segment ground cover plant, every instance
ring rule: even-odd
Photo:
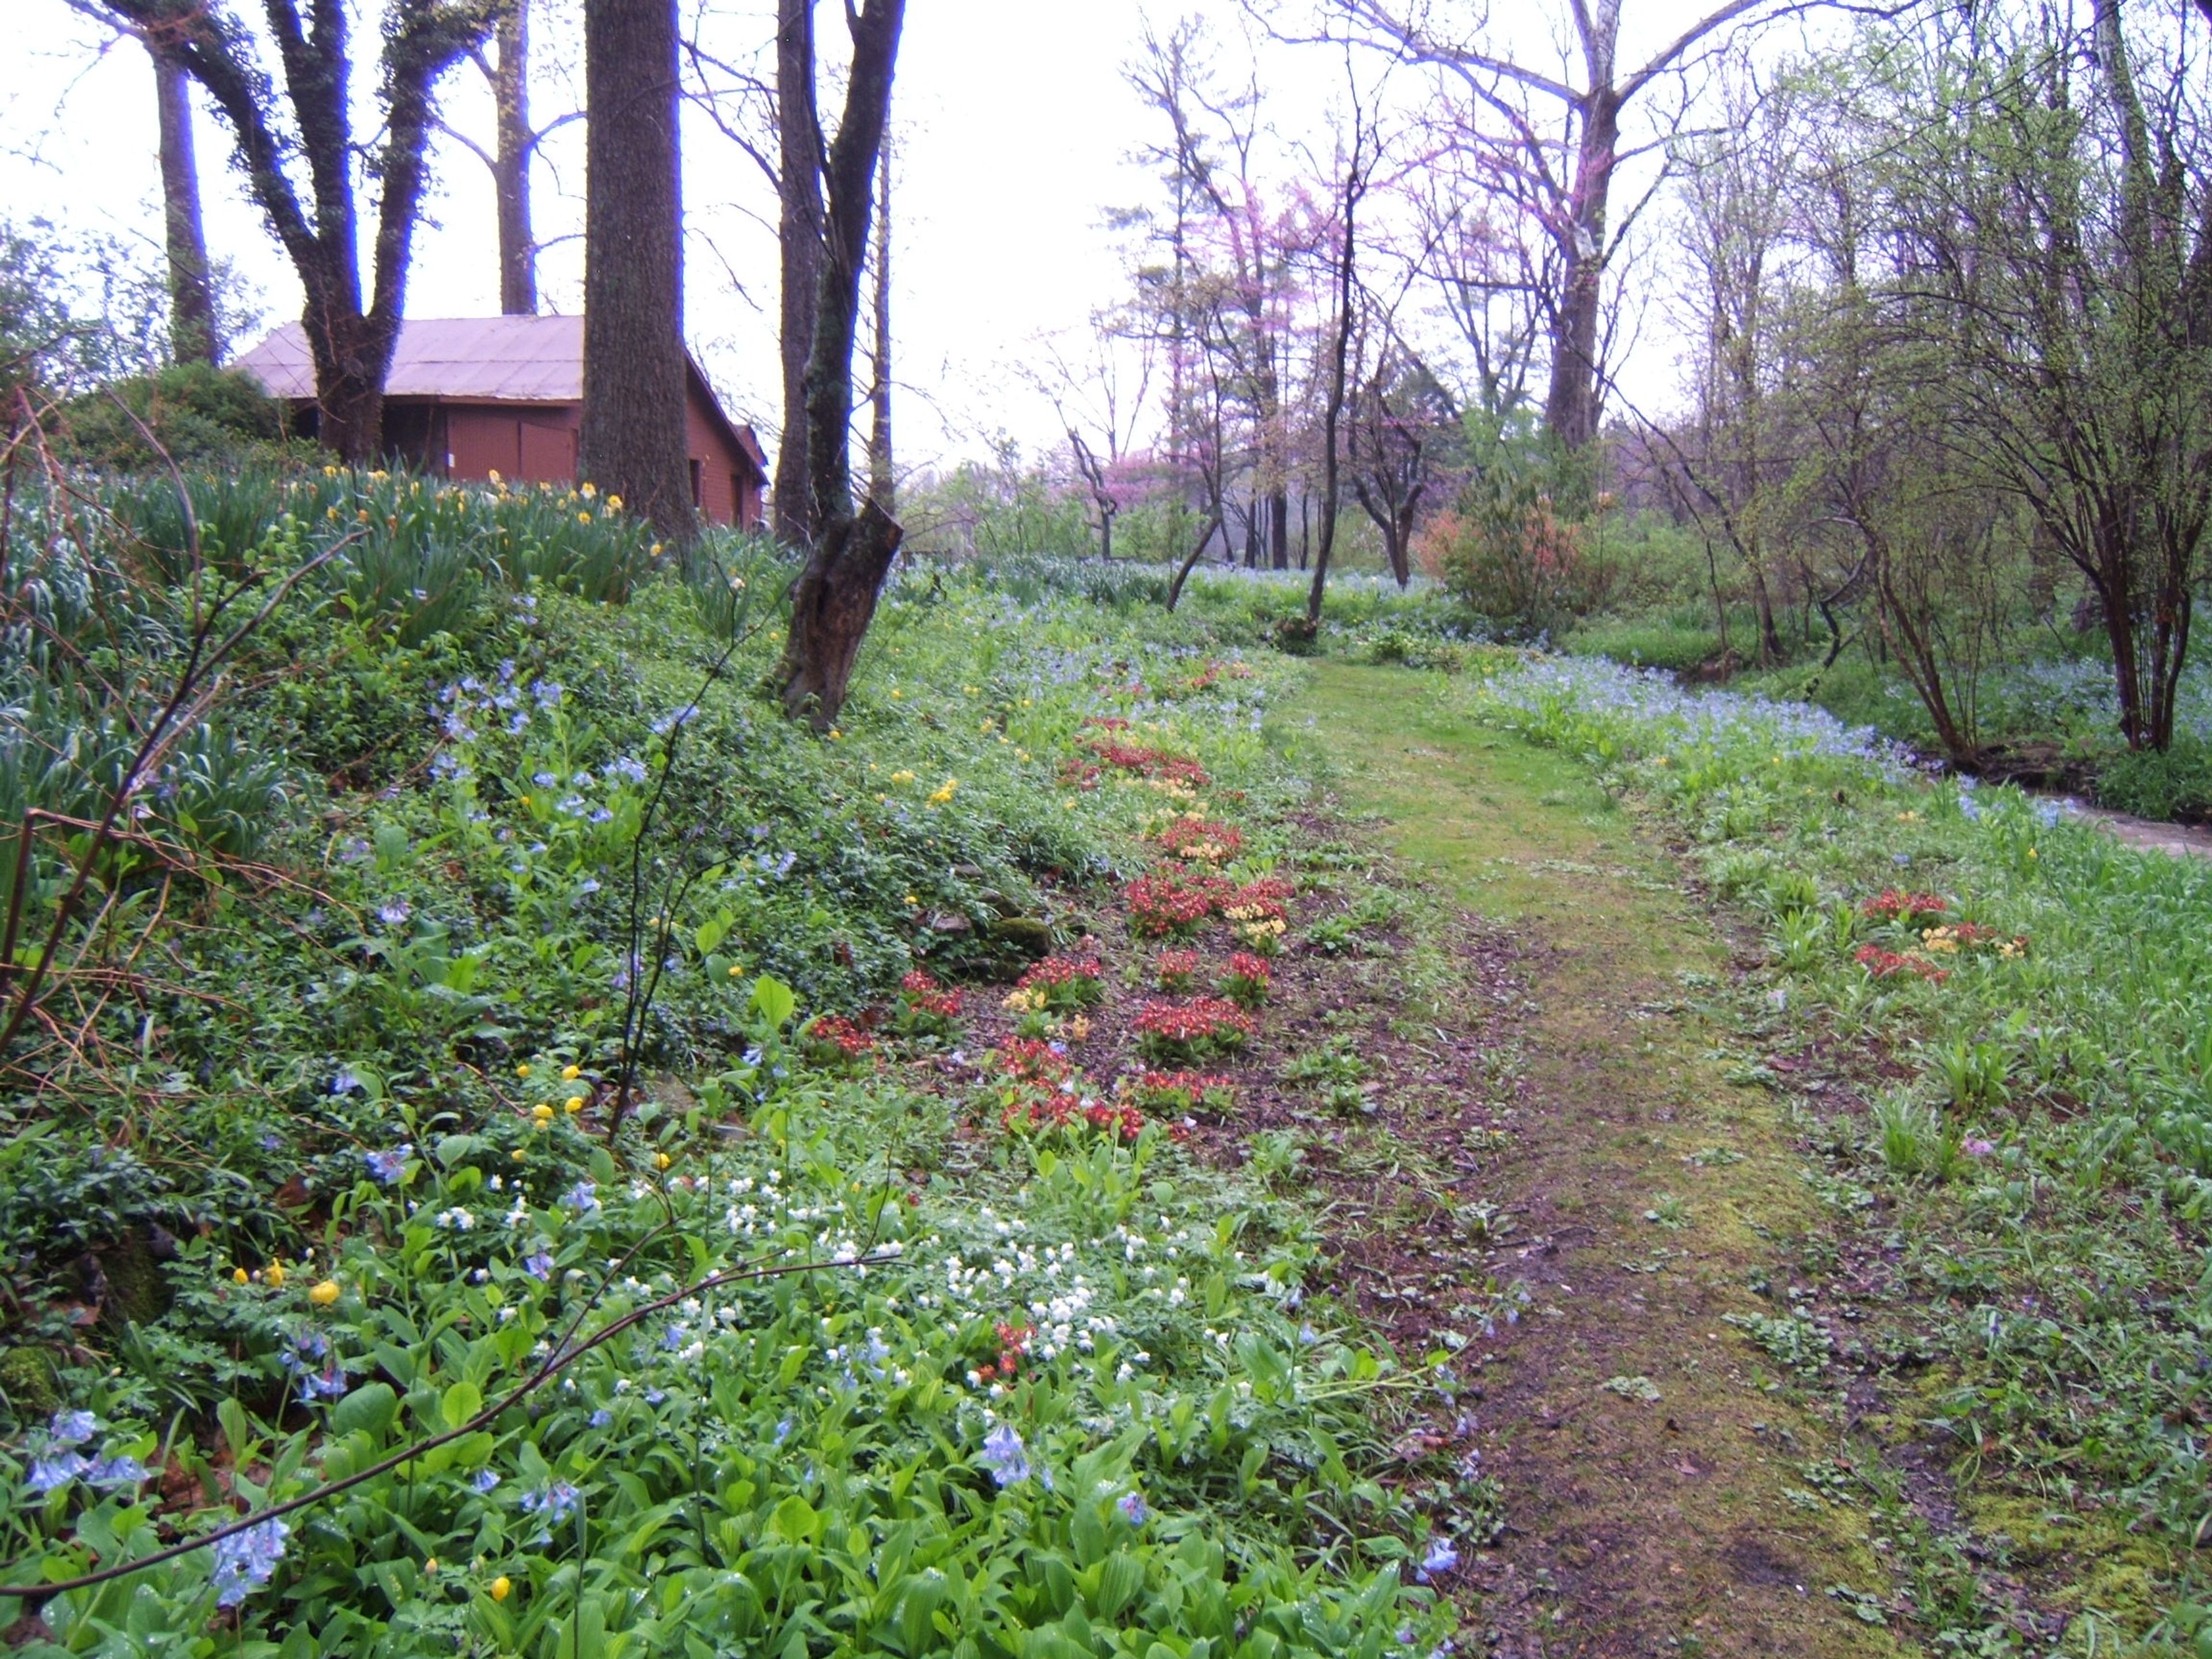
[[[2048,801],[1919,771],[1907,753],[1814,708],[1696,691],[1606,664],[1498,656],[1449,696],[1480,716],[1587,760],[1609,787],[1660,810],[1715,888],[1745,908],[1766,934],[1753,988],[1767,1035],[1798,1030],[1762,1075],[1794,1093],[1810,1142],[1826,1154],[1807,1178],[1871,1235],[1862,1265],[1887,1291],[1883,1330],[1852,1330],[1801,1297],[1753,1334],[1796,1364],[1858,1373],[1881,1383],[1898,1434],[1932,1424],[1966,1512],[2020,1571],[2049,1571],[2073,1650],[2104,1639],[2185,1649],[2207,1622],[2193,1550],[2205,1535],[2205,1228],[2212,1204],[2212,1086],[2202,1035],[2212,1026],[2212,866],[2129,849]]]
[[[1188,933],[1212,983],[1230,929],[1286,918],[1295,890],[1266,867],[1272,823],[1298,789],[1255,730],[1274,671],[1227,659],[1203,625],[1009,595],[925,572],[894,584],[839,726],[817,741],[753,696],[775,650],[775,555],[729,546],[680,580],[615,501],[337,474],[193,481],[197,545],[145,495],[58,495],[10,521],[17,604],[53,605],[13,641],[17,775],[56,824],[26,832],[0,1216],[12,1313],[1,1364],[6,1583],[36,1586],[10,1638],[27,1652],[1002,1652],[1053,1651],[1379,1652],[1443,1635],[1442,1612],[1401,1575],[1427,1523],[1367,1473],[1373,1400],[1402,1374],[1353,1330],[1297,1310],[1316,1241],[1297,1208],[1192,1158],[1170,1131],[1231,1088],[1187,1066],[1084,1073],[1115,943],[1144,931],[1121,888],[1220,866]],[[268,614],[227,660],[235,676],[139,776],[64,739],[78,727],[153,730],[191,615],[228,592]],[[76,827],[119,778],[131,836],[103,842]],[[1265,1016],[1206,996],[1182,1011],[1219,1038]],[[137,673],[78,676],[101,653]]]

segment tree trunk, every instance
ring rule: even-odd
[[[1176,608],[1188,576],[1214,536],[1223,531],[1223,520],[1218,514],[1207,520],[1189,552],[1181,563],[1171,582],[1164,608],[1171,614]]]
[[[846,10],[853,50],[839,131],[828,155],[821,271],[812,344],[806,365],[805,447],[814,537],[808,563],[793,591],[793,619],[778,676],[787,715],[807,714],[817,732],[830,729],[842,708],[853,665],[903,533],[883,505],[871,498],[855,515],[851,494],[852,369],[861,275],[906,0],[866,0],[866,7]]]
[[[492,82],[496,121],[496,147],[492,170],[496,208],[501,311],[508,315],[535,315],[538,304],[530,173],[536,137],[530,128],[528,98],[528,0],[516,0],[497,26]]]
[[[216,362],[216,310],[206,246],[193,137],[189,77],[183,65],[171,54],[149,46],[155,78],[170,309],[170,357],[176,363]]]
[[[687,460],[687,362],[682,338],[681,211],[678,121],[678,27],[674,0],[586,0],[585,16],[588,123],[586,227],[584,394],[579,445],[579,472],[608,493],[620,495],[669,542],[687,548],[697,533]]]
[[[1350,349],[1353,332],[1356,271],[1355,215],[1364,188],[1359,130],[1355,126],[1353,149],[1348,166],[1341,203],[1343,222],[1338,262],[1338,313],[1328,387],[1323,411],[1323,468],[1322,518],[1306,611],[1308,623],[1317,629],[1322,611],[1341,501],[1339,453],[1340,428],[1346,395]]]
[[[890,322],[890,157],[887,152],[881,159],[878,170],[872,297],[873,301],[869,494],[889,515],[896,512],[892,427],[891,388],[892,356]]]
[[[1551,375],[1546,406],[1546,426],[1557,442],[1571,453],[1583,449],[1596,435],[1601,395],[1598,382],[1601,287],[1606,258],[1606,223],[1611,176],[1619,138],[1619,99],[1609,83],[1594,87],[1585,100],[1571,224],[1565,246],[1560,300],[1553,330]]]
[[[806,372],[814,342],[821,280],[824,230],[821,176],[822,145],[815,88],[814,0],[779,0],[777,43],[777,114],[780,161],[779,215],[781,272],[780,351],[783,385],[783,422],[772,493],[773,526],[777,538],[793,545],[808,542],[815,530],[806,442]]]
[[[903,535],[900,526],[872,498],[857,515],[840,514],[830,520],[793,591],[781,696],[787,716],[810,715],[817,731],[829,731],[845,700],[851,672]]]

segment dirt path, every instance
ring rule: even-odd
[[[1493,1651],[1521,1659],[1574,1656],[1874,1656],[1903,1651],[1888,1631],[1853,1615],[1887,1581],[1856,1510],[1808,1499],[1827,1460],[1850,1455],[1833,1420],[1785,1402],[1780,1367],[1724,1318],[1772,1316],[1791,1269],[1791,1243],[1814,1236],[1818,1222],[1779,1100],[1753,1083],[1731,1084],[1722,1030],[1695,1009],[1728,969],[1727,950],[1664,858],[1639,843],[1626,817],[1572,763],[1433,709],[1426,681],[1403,672],[1321,665],[1307,709],[1348,812],[1370,815],[1428,908],[1414,926],[1443,950],[1509,946],[1530,995],[1516,1030],[1517,1080],[1486,1110],[1449,1115],[1459,1146],[1428,1148],[1437,1163],[1480,1173],[1461,1190],[1500,1209],[1502,1233],[1484,1254],[1498,1286],[1525,1285],[1529,1302],[1517,1323],[1479,1343],[1475,1440],[1504,1492],[1508,1533],[1471,1565]],[[1484,1070],[1516,1069],[1507,1057],[1475,1055],[1462,1086],[1473,1092]]]

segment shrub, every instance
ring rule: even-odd
[[[2112,810],[2160,821],[2202,821],[2212,816],[2212,747],[2185,736],[2177,736],[2170,750],[2120,752],[2099,763],[2094,789],[2099,804]]]

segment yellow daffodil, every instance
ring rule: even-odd
[[[502,1602],[508,1598],[512,1589],[511,1580],[503,1575],[495,1579],[489,1588],[489,1593],[495,1601]]]
[[[341,1288],[336,1280],[326,1279],[315,1285],[309,1291],[309,1300],[317,1306],[328,1307],[340,1298]]]
[[[250,1275],[247,1270],[241,1266],[234,1268],[232,1277],[235,1284],[245,1285],[250,1281]]]
[[[512,1160],[518,1162],[524,1161],[526,1154],[522,1148],[517,1147],[512,1151],[510,1156]]]
[[[264,1282],[272,1289],[282,1289],[285,1282],[286,1273],[281,1261],[273,1261],[263,1271]]]
[[[424,1569],[426,1575],[434,1576],[439,1571],[439,1565],[435,1557],[427,1557],[424,1563]]]
[[[501,474],[495,469],[489,469],[487,474],[488,481],[494,485],[498,485],[502,482]]]
[[[893,688],[889,694],[892,700],[900,700],[903,697],[902,692],[899,689]]]
[[[548,1104],[541,1103],[532,1108],[532,1116],[541,1124],[549,1121],[554,1115],[552,1108]]]
[[[664,1152],[656,1154],[655,1162],[656,1170],[665,1170],[671,1167],[672,1160],[669,1154]]]
[[[623,505],[623,499],[617,495],[610,495],[606,499],[605,505],[608,511],[619,511]]]
[[[571,1115],[580,1113],[585,1104],[585,1097],[578,1094],[568,1097],[565,1103],[565,1109]]]
[[[580,492],[586,500],[593,499],[598,493],[594,483],[587,481],[580,486]]]
[[[563,1080],[574,1080],[581,1075],[580,1067],[574,1063],[563,1067],[561,1075]]]
[[[592,514],[588,511],[580,511],[577,515],[577,520],[580,525],[589,526],[592,521]]]

